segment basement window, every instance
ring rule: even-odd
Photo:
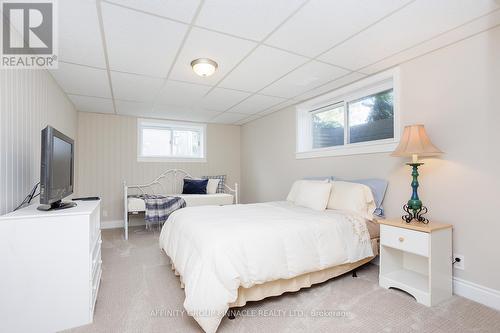
[[[392,151],[396,147],[399,140],[398,88],[398,74],[397,70],[391,70],[357,82],[351,85],[302,104],[297,107],[297,147],[296,158],[308,158],[384,152]]]
[[[178,122],[154,120],[138,119],[138,145],[137,149],[139,162],[206,162],[206,154],[205,150],[206,144],[206,125],[202,124]]]

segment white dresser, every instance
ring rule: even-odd
[[[0,332],[53,332],[91,323],[101,276],[101,262],[100,201],[77,201],[77,207],[56,211],[37,211],[36,204],[0,217]]]

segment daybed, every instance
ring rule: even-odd
[[[182,194],[183,182],[184,178],[192,179],[196,179],[185,171],[180,169],[171,169],[164,172],[151,182],[146,184],[134,185],[128,185],[123,181],[124,219],[124,223],[125,239],[128,239],[128,234],[129,214],[137,214],[145,211],[145,201],[133,194],[159,194],[167,196],[175,196],[183,198],[186,203],[186,207],[213,205],[218,206],[238,204],[238,185],[236,182],[233,189],[224,183],[224,193],[204,194]]]

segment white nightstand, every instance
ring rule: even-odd
[[[379,220],[380,228],[380,263],[379,286],[386,288],[395,288],[400,289],[415,297],[418,303],[428,306],[432,306],[452,296],[452,226],[448,224],[432,223],[426,224],[414,222],[408,224],[400,220]]]

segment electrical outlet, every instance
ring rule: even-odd
[[[107,210],[103,210],[102,212],[102,216],[105,217],[109,216],[108,215],[108,214]]]
[[[453,261],[455,261],[455,263],[453,265],[454,268],[464,270],[465,268],[464,260],[464,256],[460,254],[453,254]]]

